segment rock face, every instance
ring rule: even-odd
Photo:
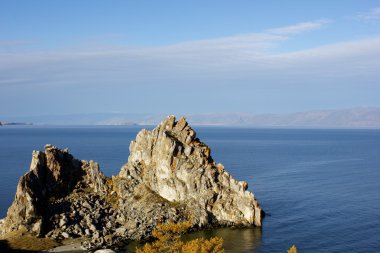
[[[196,134],[183,117],[177,123],[174,116],[170,116],[151,132],[146,130],[141,130],[130,146],[130,155],[127,163],[122,169],[119,176],[123,178],[136,180],[139,184],[143,184],[160,196],[170,202],[184,203],[191,216],[189,218],[200,227],[211,224],[228,225],[252,225],[261,226],[261,217],[262,211],[252,193],[247,191],[247,183],[243,181],[239,182],[231,177],[221,164],[215,164],[210,154],[210,148],[196,138]]]
[[[253,194],[247,190],[247,183],[243,181],[239,182],[231,177],[221,164],[216,164],[210,155],[209,147],[197,139],[195,131],[189,126],[183,117],[177,122],[174,116],[170,116],[152,131],[142,130],[138,133],[136,140],[131,142],[128,162],[122,168],[118,176],[108,178],[101,172],[98,163],[91,161],[76,160],[67,150],[61,150],[51,145],[45,145],[45,152],[33,151],[32,160],[29,172],[19,179],[15,199],[8,211],[7,216],[0,224],[0,235],[19,230],[25,230],[36,235],[60,239],[84,237],[84,247],[93,249],[114,245],[127,240],[143,240],[148,239],[156,225],[163,222],[176,222],[190,220],[195,228],[222,226],[261,226],[263,212]]]
[[[29,172],[20,178],[17,188],[15,199],[8,211],[6,219],[4,221],[1,232],[6,233],[11,231],[25,229],[39,235],[43,235],[52,229],[57,222],[58,216],[62,216],[58,222],[61,227],[67,225],[67,221],[71,205],[75,205],[74,197],[79,189],[89,191],[91,195],[100,193],[104,195],[107,191],[106,182],[107,178],[100,172],[98,164],[92,161],[88,162],[75,159],[68,152],[68,150],[61,150],[51,145],[45,145],[45,152],[33,151],[31,164]],[[78,201],[82,197],[89,197],[85,194],[81,194],[84,196],[76,196]]]

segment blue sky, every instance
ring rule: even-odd
[[[181,114],[222,112],[281,113],[311,110],[380,106],[380,1],[369,0],[343,1],[123,1],[30,1],[10,0],[0,2],[0,116],[21,116],[59,114],[112,112]]]

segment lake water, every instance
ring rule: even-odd
[[[267,214],[262,228],[244,229],[223,229],[200,232],[192,236],[222,236],[225,240],[226,252],[251,252],[260,253],[285,252],[294,243],[301,252],[380,252],[380,130],[335,130],[217,128],[199,127],[195,129],[200,139],[211,147],[214,160],[223,164],[233,177],[249,182],[249,190],[253,191]],[[26,173],[29,168],[32,150],[42,150],[47,142],[62,148],[68,147],[71,153],[78,159],[94,160],[100,163],[101,168],[108,176],[117,174],[129,155],[129,143],[136,135],[141,127],[66,127],[9,126],[0,128],[0,217],[5,216],[8,207],[13,199],[19,177]]]

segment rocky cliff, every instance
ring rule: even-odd
[[[252,193],[247,190],[248,184],[243,181],[239,182],[231,177],[221,164],[216,164],[210,154],[210,148],[198,139],[194,130],[189,126],[183,117],[177,123],[174,117],[169,117],[152,131],[142,130],[131,144],[128,162],[121,170],[119,177],[136,180],[139,184],[143,184],[160,196],[170,202],[182,203],[186,204],[186,208],[191,211],[191,218],[193,223],[202,226],[210,224],[235,225],[252,225],[261,226],[261,210]]]
[[[247,190],[248,186],[246,182],[236,180],[224,169],[223,165],[215,163],[210,154],[210,148],[196,137],[196,134],[183,117],[177,122],[174,116],[169,116],[152,131],[141,130],[134,141],[130,143],[130,155],[128,161],[122,168],[118,176],[108,178],[101,172],[98,164],[92,161],[77,160],[66,150],[61,150],[51,145],[46,145],[44,152],[34,151],[29,172],[19,179],[15,199],[8,211],[7,216],[0,224],[0,234],[4,235],[12,231],[25,230],[38,236],[50,237],[58,240],[79,237],[84,237],[84,246],[91,248],[113,245],[126,240],[143,240],[150,237],[151,232],[158,223],[190,220],[194,228],[222,226],[261,226],[263,212],[253,194]]]

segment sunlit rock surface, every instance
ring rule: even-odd
[[[261,208],[251,192],[247,191],[248,184],[243,181],[237,181],[224,169],[223,165],[215,163],[210,154],[210,148],[196,137],[196,134],[183,117],[177,122],[174,116],[170,116],[152,131],[143,130],[138,133],[136,140],[131,142],[128,162],[122,169],[119,176],[123,178],[134,180],[144,185],[168,201],[185,204],[189,218],[196,225],[203,226],[211,224],[232,225],[252,225],[261,226],[262,214]]]
[[[15,231],[26,231],[37,236],[62,240],[79,237],[84,238],[83,247],[93,249],[116,245],[129,240],[147,240],[158,223],[190,220],[195,228],[225,226],[261,226],[263,212],[253,194],[247,190],[248,186],[246,182],[236,180],[224,169],[223,165],[215,163],[210,154],[210,148],[196,137],[196,133],[183,118],[177,121],[174,116],[169,116],[152,131],[141,130],[134,141],[130,143],[130,155],[128,161],[122,168],[118,176],[108,178],[101,172],[98,164],[92,161],[76,160],[66,149],[62,150],[51,145],[46,145],[44,152],[33,151],[30,169],[19,181],[14,201],[8,210],[7,217],[0,222],[0,236]]]

